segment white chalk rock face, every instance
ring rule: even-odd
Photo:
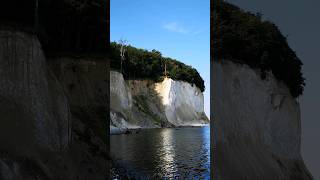
[[[118,72],[114,71],[110,71],[110,84],[111,82],[110,89],[110,104],[113,106],[110,106],[111,109],[115,111],[121,112],[123,111],[130,110],[132,105],[132,96],[130,90],[127,85],[124,79],[122,74]]]
[[[237,179],[312,179],[303,162],[300,152],[300,140],[301,134],[300,111],[299,104],[296,99],[292,97],[289,90],[286,85],[276,79],[272,73],[268,73],[265,80],[260,79],[260,71],[251,69],[249,66],[236,64],[230,61],[223,61],[221,62],[214,62],[212,70],[213,88],[212,100],[214,116],[213,125],[214,128],[216,152],[213,153],[216,160],[215,177],[222,180]]]
[[[110,73],[110,112],[111,124],[110,128],[111,132],[120,132],[125,129],[144,128],[166,127],[179,126],[198,126],[207,124],[209,121],[204,112],[203,93],[194,85],[180,81],[175,81],[169,78],[165,78],[163,82],[156,83],[150,80],[131,80],[125,81],[121,73],[112,71]]]
[[[110,119],[111,121],[110,126],[110,130],[111,134],[121,131],[128,128],[139,128],[133,125],[132,125],[128,122],[130,118],[130,112],[132,108],[132,97],[131,92],[124,79],[122,74],[116,71],[110,71]]]
[[[193,126],[202,125],[208,123],[208,120],[204,114],[204,99],[203,94],[200,89],[195,86],[185,82],[179,81],[175,81],[169,78],[165,78],[163,82],[156,84],[155,88],[161,98],[163,104],[165,108],[165,114],[169,122],[177,126],[187,126],[191,125]]]

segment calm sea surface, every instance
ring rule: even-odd
[[[183,128],[176,128],[154,129],[145,130],[141,131],[137,134],[121,135],[112,135],[110,138],[110,148],[111,155],[116,165],[123,168],[132,177],[139,179],[210,179],[210,128],[209,127]]]

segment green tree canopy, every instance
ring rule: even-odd
[[[130,46],[126,46],[125,60],[123,63],[123,70],[122,74],[124,75],[125,79],[151,79],[157,81],[163,80],[166,65],[167,76],[175,80],[179,80],[194,84],[203,92],[205,89],[204,82],[200,75],[195,68],[192,67],[173,59],[167,57],[163,57],[161,53],[156,50],[148,51],[144,49],[140,49]],[[112,42],[110,46],[111,54],[111,68],[115,70],[120,71],[121,66],[120,57],[120,46],[117,42]]]
[[[241,9],[231,4],[225,2],[221,2],[213,6],[213,13],[215,17],[216,23],[212,32],[214,53],[220,59],[230,60],[237,63],[247,64],[251,67],[261,69],[261,76],[264,80],[266,71],[271,71],[277,79],[281,80],[288,86],[293,97],[297,97],[303,93],[305,84],[305,80],[302,75],[301,69],[302,63],[293,50],[288,45],[286,37],[283,36],[277,26],[272,22],[262,20],[262,14],[260,13],[255,14],[241,10]]]

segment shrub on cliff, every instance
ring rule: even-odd
[[[189,83],[194,84],[203,92],[205,89],[204,82],[197,70],[176,60],[162,56],[160,52],[155,50],[149,51],[142,49],[135,48],[130,45],[126,47],[125,59],[122,65],[122,73],[126,79],[152,79],[156,81],[162,81],[165,71],[165,67],[166,65],[167,76],[175,80],[180,80],[185,81]],[[120,45],[116,42],[112,42],[110,46],[111,62],[111,68],[116,70],[121,71]]]
[[[272,72],[276,78],[282,81],[288,86],[293,97],[296,97],[302,94],[305,85],[301,70],[302,63],[293,50],[289,46],[285,37],[281,33],[277,26],[271,22],[262,20],[260,13],[255,14],[248,12],[246,12],[235,6],[225,2],[221,2],[214,5],[213,8],[213,13],[215,16],[216,23],[212,32],[213,42],[214,54],[218,56],[219,59],[227,59],[239,63],[243,63],[249,65],[250,67],[262,69],[261,77],[265,79],[265,71],[272,71]]]

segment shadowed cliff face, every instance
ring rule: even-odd
[[[56,57],[49,60],[49,68],[53,71],[64,90],[67,96],[72,117],[78,118],[91,128],[97,132],[90,132],[100,137],[97,137],[105,143],[108,141],[106,127],[107,127],[108,101],[109,95],[108,91],[109,83],[109,64],[107,58],[83,57]]]
[[[36,36],[22,31],[10,29],[12,30],[0,30],[0,113],[1,119],[0,124],[0,179],[8,180],[13,179],[104,179],[107,175],[107,119],[108,80],[109,76],[108,72],[109,64],[107,60],[94,57],[79,58],[67,57],[54,58],[49,61],[45,56],[41,46]]]
[[[22,1],[14,0],[0,2],[0,64],[0,167],[0,179],[8,180],[15,179],[51,179],[106,179],[108,172],[108,154],[107,149],[108,115],[109,62],[106,57],[109,34],[107,27],[109,9],[105,1],[31,0]]]
[[[279,81],[269,72],[265,80],[261,80],[260,75],[260,71],[252,69],[246,65],[239,65],[227,60],[223,60],[220,62],[214,62],[212,71],[213,75],[214,88],[212,96],[214,115],[213,119],[215,145],[216,149],[213,153],[215,161],[214,166],[214,177],[221,180],[238,179],[309,179],[313,179],[304,164],[300,152],[301,125],[299,103],[292,96],[286,85]]]
[[[30,126],[34,127],[34,132],[30,132],[34,137],[37,144],[43,147],[53,150],[57,150],[64,149],[68,144],[70,140],[70,128],[69,124],[70,120],[69,114],[70,112],[68,102],[61,86],[56,79],[52,72],[47,69],[45,57],[40,44],[36,37],[32,35],[17,31],[1,31],[0,36],[0,65],[1,70],[0,89],[1,96],[6,99],[12,101],[11,105],[15,104],[23,110],[25,115],[31,119]],[[20,120],[15,127],[19,128],[23,128],[23,126],[19,124]],[[15,132],[19,132],[18,129],[12,130],[12,129],[6,131]],[[10,116],[15,111],[11,111],[6,113]],[[1,122],[10,121],[10,118],[6,118]],[[24,117],[22,114],[20,118]]]
[[[110,112],[111,122],[110,126],[113,133],[114,128],[126,129],[139,128],[143,127],[147,128],[156,127],[161,127],[161,125],[166,125],[170,126],[170,123],[163,117],[164,109],[160,102],[161,101],[157,95],[154,89],[154,83],[150,80],[151,81],[146,80],[146,81],[133,80],[125,81],[121,73],[114,71],[110,71]]]

